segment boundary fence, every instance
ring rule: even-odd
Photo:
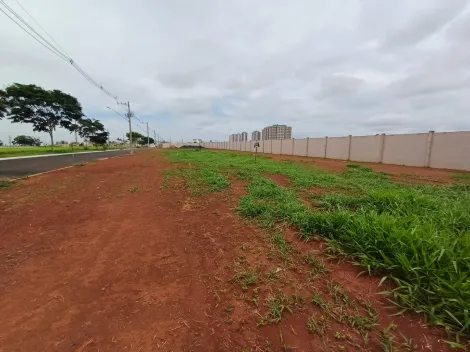
[[[407,134],[383,134],[371,136],[354,136],[294,139],[232,142],[207,142],[202,145],[207,148],[214,149],[255,152],[254,143],[259,142],[258,153],[279,154],[345,160],[351,161],[380,163],[411,166],[450,169],[470,171],[470,131],[454,132],[438,132],[431,131],[427,133]]]

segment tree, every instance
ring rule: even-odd
[[[6,97],[6,93],[2,90],[0,88],[0,121],[5,115],[6,117],[7,112]]]
[[[109,133],[105,131],[104,125],[98,120],[92,119],[84,118],[77,121],[77,131],[80,136],[86,140],[90,140],[94,144],[102,146],[108,142],[109,137]]]
[[[34,131],[49,133],[51,140],[51,147],[54,151],[54,132],[59,126],[70,130],[73,120],[79,120],[84,116],[80,104],[76,98],[59,90],[46,90],[38,86],[32,84],[26,85],[15,83],[6,88],[6,105],[9,111],[9,118],[15,123],[32,123]]]
[[[90,136],[89,138],[92,143],[96,145],[102,146],[106,145],[109,139],[109,132],[105,131],[101,132],[97,132],[96,134]]]
[[[13,140],[13,145],[28,146],[40,146],[42,142],[37,138],[35,138],[30,136],[22,135],[18,135],[20,136],[16,136]]]
[[[147,140],[147,137],[143,136],[138,140],[138,144],[141,145],[145,145],[149,142],[151,144],[153,144],[155,142],[153,138],[149,137]]]
[[[133,143],[137,143],[140,139],[144,137],[143,135],[137,132],[132,132],[132,139]],[[129,133],[126,133],[126,137],[128,141],[129,139]]]
[[[0,140],[0,147],[3,146],[3,141]]]

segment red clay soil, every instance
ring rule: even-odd
[[[179,180],[165,181],[165,171],[173,167],[158,151],[106,160],[60,171],[23,181],[9,189],[0,191],[0,351],[77,351],[84,352],[125,351],[280,351],[295,347],[294,351],[379,351],[378,332],[393,322],[398,326],[393,333],[401,343],[400,331],[417,342],[419,351],[448,351],[448,345],[441,342],[443,331],[425,327],[421,316],[389,317],[396,310],[387,308],[390,304],[378,293],[378,278],[357,275],[361,269],[349,264],[325,260],[326,246],[321,240],[302,243],[293,231],[286,229],[285,234],[292,246],[287,259],[280,257],[270,239],[272,235],[241,219],[234,209],[245,190],[244,182],[235,182],[230,190],[201,197],[192,197]],[[328,283],[339,283],[352,299],[363,302],[367,299],[380,314],[379,326],[368,334],[368,344],[351,328],[333,321],[329,321],[329,328],[324,338],[307,332],[306,323],[309,316],[323,313],[309,302],[314,292],[326,295]],[[281,290],[298,298],[279,323],[258,326],[268,312],[267,301],[278,294]],[[326,263],[330,273],[321,277],[310,276],[303,260],[304,254],[313,249]],[[256,284],[245,289],[233,276],[250,270],[258,273]]]

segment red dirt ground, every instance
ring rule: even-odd
[[[442,330],[425,328],[422,316],[389,317],[396,310],[387,308],[390,304],[378,293],[378,278],[363,276],[356,278],[361,269],[350,264],[326,260],[326,246],[320,239],[304,244],[291,229],[281,229],[293,247],[288,260],[280,258],[271,241],[272,235],[241,219],[236,213],[238,198],[245,193],[245,183],[234,181],[231,190],[201,197],[191,197],[180,180],[165,181],[165,171],[174,167],[157,151],[130,156],[110,159],[41,176],[20,182],[11,189],[0,191],[0,351],[72,351],[89,352],[118,351],[279,351],[294,347],[294,351],[381,351],[376,333],[393,322],[398,326],[395,334],[400,341],[399,331],[416,341],[419,351],[448,351],[448,345],[438,341],[443,338]],[[332,321],[325,338],[307,333],[306,319],[313,314],[322,315],[321,311],[309,302],[313,292],[326,294],[327,282],[340,283],[352,299],[369,301],[380,314],[379,327],[369,335],[369,343],[365,348],[359,335],[347,327]],[[266,301],[281,289],[291,295],[296,289],[306,300],[284,314],[280,324],[257,327],[262,315],[267,313]],[[312,248],[326,263],[330,273],[323,277],[310,277],[303,258]],[[258,281],[245,292],[233,279],[235,273],[250,270],[258,272]],[[272,281],[267,280],[267,272],[275,273],[278,278]]]

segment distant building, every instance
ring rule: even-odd
[[[252,135],[251,140],[253,141],[257,141],[261,140],[261,132],[259,131],[254,131],[253,133],[252,131]]]
[[[248,134],[247,132],[243,132],[241,133],[233,134],[229,135],[229,141],[232,142],[244,141],[248,141]]]
[[[292,137],[292,127],[285,125],[274,125],[263,128],[262,133],[262,139],[264,140],[277,139],[277,140],[282,139],[291,139]]]

